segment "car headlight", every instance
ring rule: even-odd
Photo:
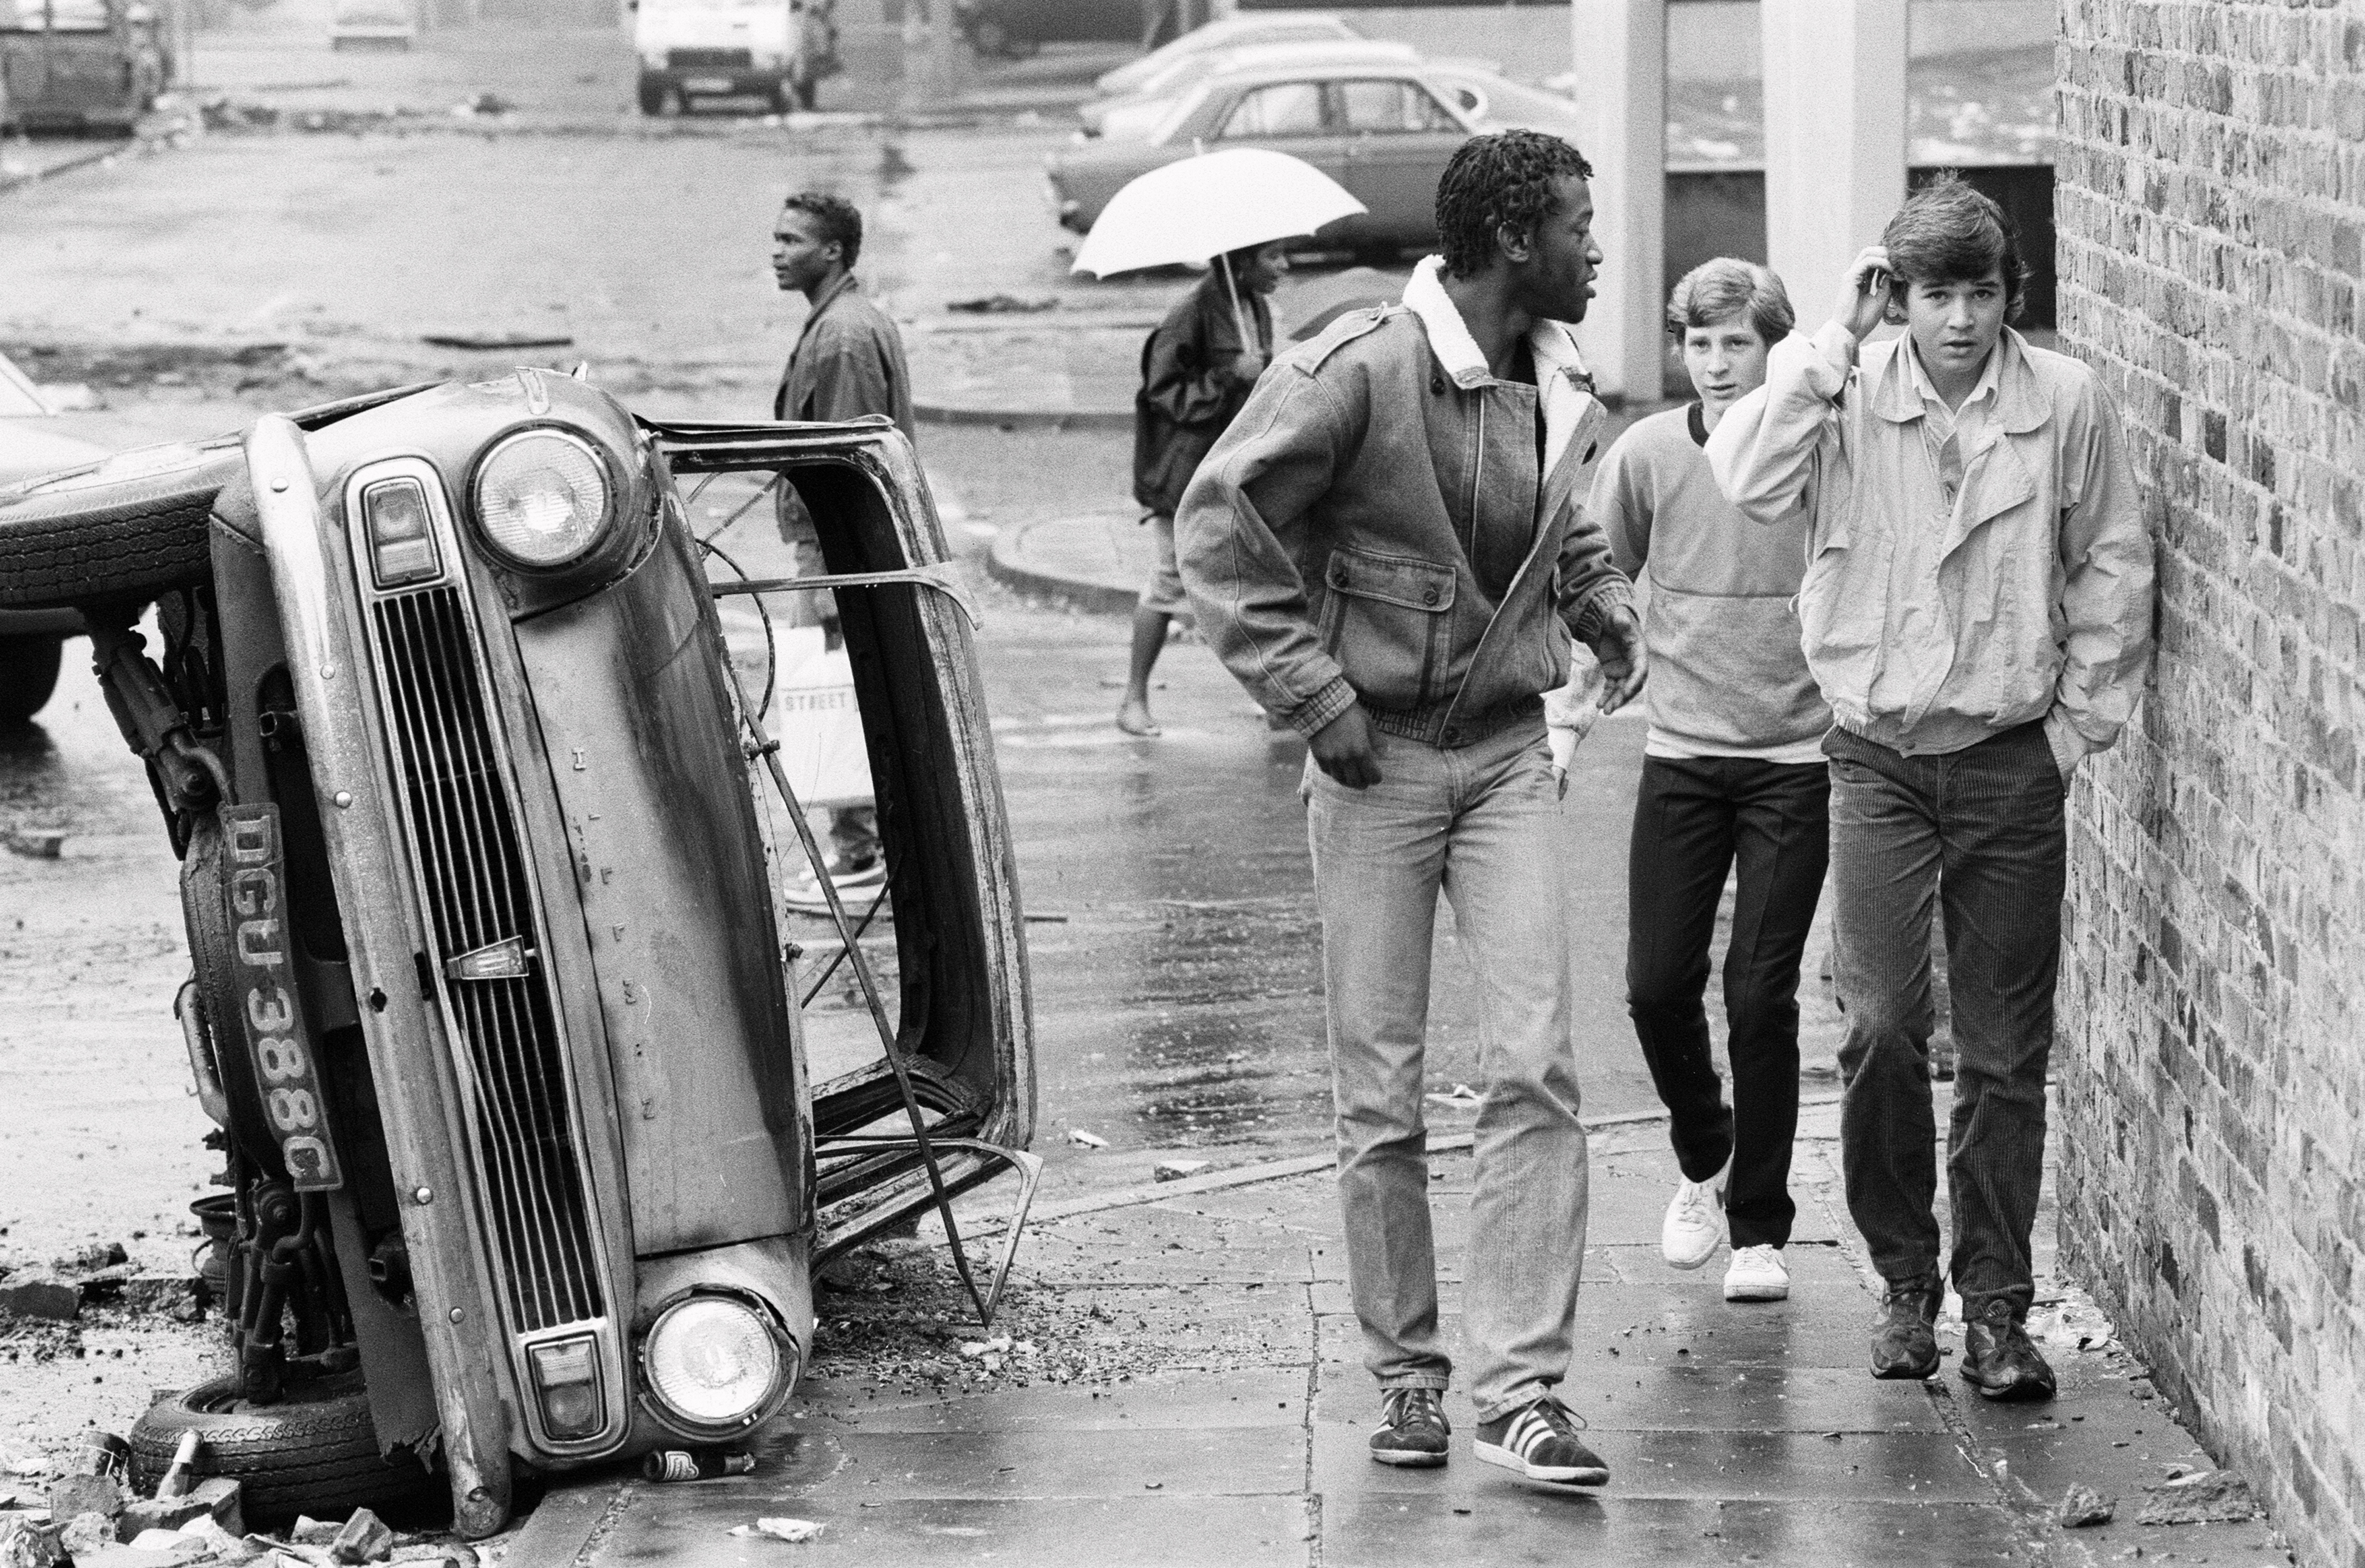
[[[748,1425],[767,1412],[788,1385],[794,1353],[769,1318],[755,1304],[734,1295],[696,1293],[675,1301],[659,1314],[643,1344],[644,1372],[649,1393],[665,1412],[685,1426],[699,1428],[732,1428]]]
[[[476,514],[484,536],[497,551],[525,569],[546,570],[565,566],[585,554],[600,536],[610,511],[611,489],[603,464],[588,443],[561,431],[539,428],[512,435],[493,447],[478,466],[475,487]]]

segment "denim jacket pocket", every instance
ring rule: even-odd
[[[1383,710],[1406,710],[1424,705],[1436,697],[1459,577],[1453,567],[1419,558],[1339,547],[1330,553],[1323,577],[1328,595],[1322,624],[1323,642],[1363,701]]]

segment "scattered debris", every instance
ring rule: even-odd
[[[51,1518],[67,1519],[61,1530],[61,1540],[66,1551],[79,1560],[118,1543],[116,1519],[107,1514],[93,1511],[80,1513],[70,1516],[60,1514],[53,1508]]]
[[[72,1568],[73,1560],[62,1539],[62,1531],[54,1525],[32,1520],[22,1514],[0,1515],[0,1568]]]
[[[2138,1524],[2161,1526],[2213,1522],[2244,1522],[2261,1512],[2247,1484],[2231,1472],[2216,1469],[2174,1479],[2145,1489],[2151,1495],[2137,1516]]]
[[[753,1525],[738,1526],[726,1532],[734,1537],[749,1538],[763,1536],[792,1543],[800,1543],[814,1540],[823,1532],[824,1525],[813,1521],[785,1518],[759,1518]]]
[[[34,1278],[0,1284],[0,1316],[55,1322],[72,1321],[80,1312],[83,1294],[75,1285],[50,1278]]]
[[[570,347],[575,341],[570,335],[532,330],[463,330],[423,333],[420,341],[432,346],[466,350],[506,351]]]
[[[307,1516],[299,1516],[286,1538],[289,1541],[303,1545],[329,1546],[335,1540],[342,1527],[337,1522],[314,1519]]]
[[[2082,1529],[2108,1523],[2114,1518],[2115,1499],[2102,1497],[2090,1488],[2081,1484],[2073,1484],[2068,1489],[2056,1510],[2056,1519],[2064,1529]]]
[[[947,302],[946,308],[948,311],[984,314],[1030,314],[1056,310],[1060,303],[1056,297],[1045,297],[1023,298],[1002,292],[986,297]]]
[[[176,1445],[174,1457],[157,1486],[155,1498],[160,1501],[180,1498],[188,1489],[193,1478],[192,1470],[202,1450],[202,1439],[196,1430],[184,1431]]]
[[[369,1507],[359,1507],[354,1510],[331,1542],[330,1551],[336,1562],[351,1567],[385,1561],[393,1544],[393,1533]]]
[[[1082,1128],[1070,1128],[1066,1135],[1070,1142],[1088,1148],[1098,1149],[1109,1147],[1107,1139]]]
[[[1483,1097],[1465,1083],[1456,1082],[1450,1092],[1429,1092],[1424,1097],[1443,1105],[1458,1108],[1475,1108],[1483,1103]]]
[[[1154,1180],[1161,1182],[1185,1179],[1211,1169],[1212,1161],[1206,1159],[1178,1159],[1160,1161],[1154,1168]]]
[[[53,1520],[73,1520],[85,1514],[96,1514],[111,1520],[124,1512],[128,1502],[119,1483],[111,1476],[91,1474],[67,1475],[48,1488],[48,1505]]]
[[[454,118],[499,117],[514,111],[520,106],[494,92],[485,91],[454,106],[451,111]]]

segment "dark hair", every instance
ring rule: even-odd
[[[2006,293],[2006,320],[2016,320],[2023,311],[2029,270],[2019,253],[2017,227],[1999,204],[1975,188],[1958,174],[1948,171],[1911,196],[1886,226],[1882,237],[1894,275],[1902,283],[1951,283],[1975,281],[2000,271]]]
[[[1435,212],[1446,274],[1466,278],[1491,267],[1498,256],[1497,230],[1506,226],[1528,234],[1557,206],[1552,181],[1566,175],[1590,179],[1594,169],[1576,148],[1558,137],[1528,129],[1511,129],[1472,137],[1454,152],[1439,182]]]
[[[851,202],[833,194],[807,189],[789,196],[784,208],[806,213],[816,222],[824,243],[834,241],[840,246],[842,266],[851,272],[857,262],[862,243],[863,221],[859,210]]]
[[[1686,274],[1674,287],[1666,310],[1667,331],[1680,345],[1689,329],[1708,327],[1745,310],[1752,329],[1769,347],[1789,333],[1795,323],[1795,313],[1779,277],[1764,265],[1724,256],[1702,263]]]

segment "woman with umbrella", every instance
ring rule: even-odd
[[[1160,733],[1149,710],[1149,681],[1172,620],[1187,604],[1176,561],[1172,515],[1199,463],[1238,413],[1272,353],[1272,326],[1267,300],[1290,268],[1283,242],[1275,241],[1218,255],[1198,284],[1173,307],[1143,345],[1141,386],[1137,395],[1133,492],[1155,534],[1156,560],[1134,613],[1128,679],[1115,723],[1127,734],[1150,737]]]

